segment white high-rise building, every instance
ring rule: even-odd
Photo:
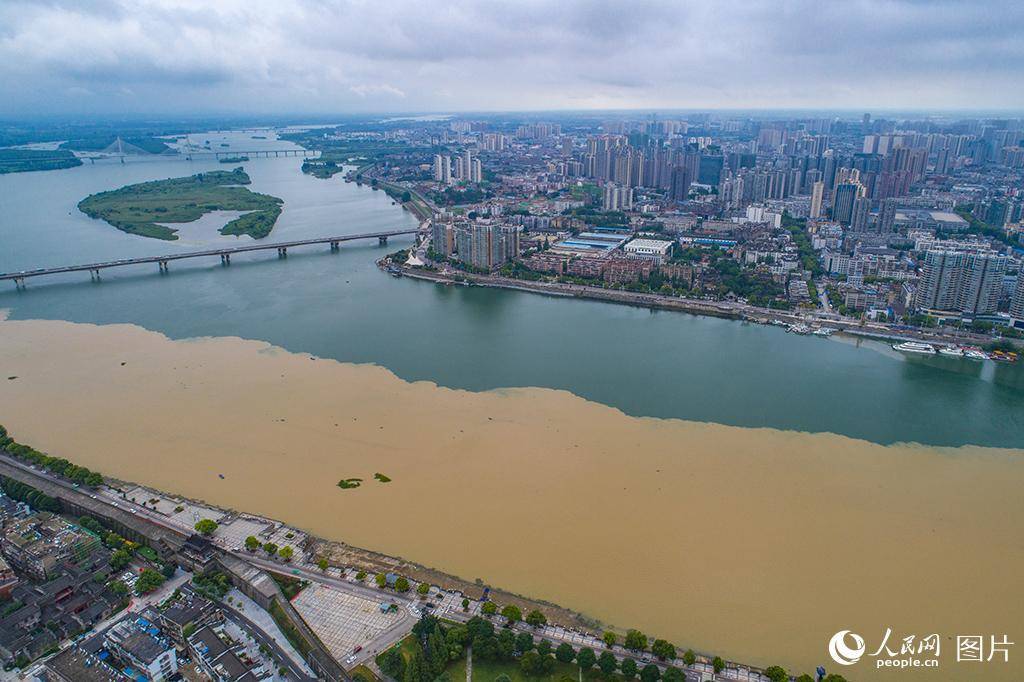
[[[1002,278],[1006,268],[1007,257],[993,252],[973,253],[954,251],[931,250],[926,253],[924,269],[918,285],[915,303],[918,308],[939,311],[957,311],[965,315],[983,315],[996,312],[1002,289]]]
[[[982,315],[996,312],[1002,289],[1002,279],[1006,269],[1007,257],[994,253],[973,253],[965,255],[964,270],[958,303],[959,310],[965,314]]]
[[[607,211],[612,211],[631,210],[633,206],[633,190],[629,187],[620,187],[610,182],[605,184],[603,208]]]
[[[810,219],[819,219],[821,216],[821,212],[823,200],[824,185],[824,181],[816,181],[813,185],[810,209]]]
[[[434,181],[446,184],[451,184],[452,175],[451,170],[451,161],[450,156],[438,154],[434,158]]]
[[[1024,321],[1024,272],[1018,274],[1016,288],[1011,300],[1010,309],[1010,313],[1011,317],[1019,321]]]

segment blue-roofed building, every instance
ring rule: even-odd
[[[179,671],[176,650],[170,639],[162,635],[159,629],[154,627],[149,620],[140,616],[130,616],[121,620],[110,629],[106,636],[106,643],[112,654],[124,664],[122,671],[129,679],[134,679],[140,682],[161,682],[174,676]]]

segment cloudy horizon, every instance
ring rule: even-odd
[[[797,1],[696,3],[643,0],[631,3],[566,1],[378,3],[357,0],[279,3],[226,0],[211,8],[198,0],[94,0],[8,0],[0,6],[0,88],[7,115],[120,114],[183,114],[320,115],[379,112],[658,109],[950,110],[1024,110],[1024,42],[1019,36],[1024,4],[861,0],[839,4]]]

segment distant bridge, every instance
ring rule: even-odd
[[[307,157],[314,158],[320,156],[320,150],[315,150],[301,149],[267,150],[235,151],[217,150],[205,148],[192,148],[179,152],[188,157],[204,155],[213,155],[219,159],[223,157],[228,158],[245,156],[250,158],[267,157],[277,157],[281,156],[286,157],[292,156],[297,157]]]
[[[219,256],[223,265],[230,265],[231,255],[255,251],[276,250],[280,259],[287,256],[288,249],[302,246],[318,244],[329,244],[331,251],[338,251],[342,242],[377,238],[380,245],[386,244],[389,237],[416,234],[417,229],[408,229],[347,235],[265,244],[256,243],[242,246],[127,259],[96,263],[30,270],[11,273],[0,273],[0,280],[13,280],[19,289],[24,288],[26,279],[30,278],[64,273],[89,271],[93,280],[99,280],[101,270],[118,267],[150,263],[158,264],[160,272],[168,272],[169,261],[206,257]]]

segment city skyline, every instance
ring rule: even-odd
[[[59,3],[11,2],[0,8],[0,56],[8,67],[0,80],[7,115],[118,115],[229,113],[308,115],[379,112],[686,109],[940,110],[1021,110],[1024,106],[1024,49],[1014,33],[1024,10],[1014,3],[988,2],[984,11],[968,3],[869,2],[834,6],[797,2],[705,5],[651,2],[626,7],[613,3],[451,3],[436,5],[298,2],[282,8],[271,4],[226,2],[212,9],[190,0],[148,2]]]

